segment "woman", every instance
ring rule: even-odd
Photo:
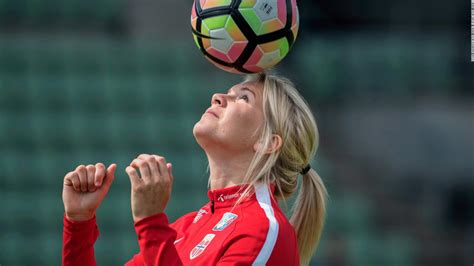
[[[210,173],[208,194],[210,201],[198,211],[187,214],[170,225],[164,211],[170,197],[173,179],[172,166],[162,156],[141,154],[125,169],[131,180],[131,207],[140,250],[126,265],[308,265],[320,237],[325,214],[326,189],[318,174],[308,165],[317,150],[318,134],[315,120],[307,104],[287,79],[265,74],[257,74],[231,88],[227,94],[216,94],[212,97],[211,106],[194,126],[193,135],[208,157]],[[102,163],[94,165],[80,166],[64,177],[63,198],[65,207],[63,241],[63,265],[95,265],[93,245],[99,234],[94,213],[114,180],[115,164],[110,165],[107,170]],[[277,204],[278,199],[284,200],[297,190],[297,174],[303,174],[301,187],[289,222]]]

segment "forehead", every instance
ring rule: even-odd
[[[255,94],[258,98],[260,94],[261,95],[263,88],[264,87],[260,84],[255,82],[243,82],[238,84],[237,84],[232,87],[228,90],[228,93],[232,91],[237,92],[235,91],[245,90],[247,89],[255,93]]]

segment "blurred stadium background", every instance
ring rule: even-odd
[[[209,105],[212,93],[224,91],[242,78],[219,70],[204,59],[192,40],[189,19],[192,1],[106,0],[95,1],[73,0],[0,0],[0,243],[0,262],[1,266],[20,265],[59,265],[61,260],[63,206],[61,197],[63,176],[78,165],[99,162],[119,164],[116,181],[97,213],[101,235],[95,246],[98,265],[121,265],[139,251],[130,211],[130,183],[123,169],[139,153],[160,153],[174,164],[175,183],[173,197],[166,211],[172,220],[206,203],[206,156],[193,139],[192,128]],[[314,162],[330,191],[327,225],[321,244],[312,265],[408,266],[413,265],[472,265],[474,261],[474,125],[473,106],[474,70],[469,55],[469,1],[356,1],[300,0],[301,24],[300,32],[292,51],[277,68],[278,72],[292,79],[309,102],[318,120],[321,137],[320,149]]]

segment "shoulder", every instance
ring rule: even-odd
[[[197,211],[193,211],[182,216],[177,219],[172,223],[171,222],[170,227],[178,231],[180,231],[184,229],[190,225],[193,221],[197,213]]]
[[[296,232],[286,216],[275,201],[272,198],[270,204],[255,204],[249,208],[245,208],[241,210],[242,220],[241,218],[240,224],[236,224],[239,228],[237,233],[247,233],[251,235],[255,238],[261,239],[268,242],[282,242],[280,241],[289,242],[296,242]]]
[[[257,187],[253,196],[254,200],[239,205],[238,209],[238,213],[240,217],[239,222],[236,226],[238,227],[237,233],[249,233],[256,237],[263,237],[265,238],[275,236],[279,234],[290,235],[295,236],[295,231],[287,218],[279,206],[275,198],[265,186]]]
[[[176,221],[172,223],[175,223],[180,222],[185,220],[194,219],[195,215],[196,217],[197,211],[192,211],[194,212],[187,213],[184,215],[175,220]]]
[[[238,251],[239,260],[244,256],[254,263],[264,265],[264,264],[271,265],[293,265],[296,256],[298,256],[296,236],[294,229],[284,214],[274,200],[270,200],[270,202],[264,203],[256,201],[251,204],[245,204],[241,205],[236,213],[240,216],[232,232],[229,236],[226,242],[227,247]]]

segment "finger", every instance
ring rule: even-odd
[[[89,192],[93,192],[96,190],[94,182],[95,174],[96,170],[94,165],[89,165],[85,168],[87,168],[87,180],[88,190]]]
[[[98,163],[95,165],[96,169],[96,170],[94,178],[95,185],[96,187],[100,187],[106,174],[105,169],[105,165],[102,163]]]
[[[82,192],[86,192],[87,190],[87,170],[85,166],[83,165],[81,165],[76,168],[76,172],[78,175],[80,183],[81,190]]]
[[[148,165],[150,169],[152,179],[153,178],[154,178],[158,179],[161,175],[159,168],[158,162],[156,161],[154,156],[150,156],[146,159],[148,164]]]
[[[73,184],[72,185],[72,180],[70,178],[73,174],[75,172],[70,172],[66,174],[64,178],[64,185],[68,186],[72,186]]]
[[[167,163],[167,167],[168,173],[170,177],[171,182],[173,182],[174,179],[172,171],[172,165],[171,163]]]
[[[140,159],[145,160],[151,155],[147,154],[140,154],[137,158]]]
[[[80,187],[79,180],[77,176],[77,173],[73,171],[72,171],[68,173],[67,173],[64,179],[64,185],[68,186],[72,186],[75,191],[80,191]]]
[[[103,183],[107,189],[110,187],[115,178],[115,173],[117,166],[116,164],[112,164],[107,168],[107,172],[105,177]]]
[[[155,158],[158,163],[159,169],[160,169],[160,173],[162,173],[162,175],[165,179],[165,180],[169,181],[170,179],[166,165],[166,161],[164,157],[160,156],[154,155]]]
[[[127,166],[125,170],[128,175],[129,175],[132,185],[133,186],[137,185],[141,182],[142,182],[135,168],[131,166]]]
[[[151,177],[150,176],[150,170],[147,163],[144,161],[140,159],[134,159],[131,166],[139,169],[140,171],[141,177],[144,182],[146,182],[150,181]]]
[[[79,192],[81,191],[81,187],[79,177],[77,173],[74,173],[71,178],[75,191]]]
[[[72,172],[70,172],[70,174],[68,178],[72,184],[75,191],[79,192],[81,191],[81,187],[79,178],[78,174],[74,171]]]
[[[150,178],[157,177],[161,176],[160,175],[160,170],[157,162],[155,161],[154,156],[147,154],[140,154],[138,157],[138,159],[140,159],[145,162],[148,163],[148,166],[150,170]]]

